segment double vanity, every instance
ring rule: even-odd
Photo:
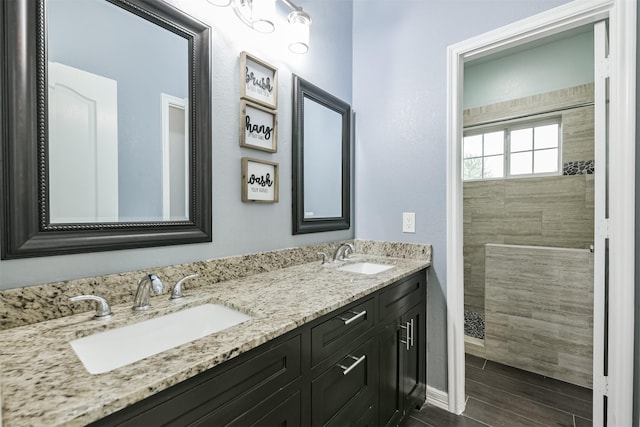
[[[6,425],[191,425],[254,425],[381,425],[398,423],[411,408],[425,400],[426,304],[426,269],[430,264],[430,257],[417,258],[382,256],[357,252],[341,262],[310,262],[210,284],[204,274],[185,283],[184,298],[171,300],[167,294],[151,298],[151,308],[140,311],[131,310],[132,302],[113,304],[111,319],[93,320],[91,311],[4,330],[0,335],[0,357],[3,421]]]
[[[216,225],[222,231],[213,245],[212,198],[212,112],[230,111],[232,96],[213,105],[212,86],[240,84],[243,79],[215,82],[212,74],[231,75],[229,54],[238,55],[226,42],[216,46],[216,62],[211,59],[213,29],[168,1],[134,0],[86,1],[81,11],[71,2],[43,0],[0,1],[0,38],[4,41],[1,90],[6,112],[1,122],[7,138],[0,138],[4,177],[0,258],[7,260],[200,243],[203,247],[189,251],[193,263],[0,291],[0,362],[1,424],[6,426],[147,425],[175,424],[235,425],[364,425],[397,424],[410,407],[425,399],[426,268],[431,264],[431,246],[351,240],[356,252],[337,262],[317,256],[317,252],[333,253],[339,242],[203,261],[195,254],[224,253],[224,242],[237,238],[234,213],[242,211],[242,221],[270,228],[262,213],[280,221],[273,230],[283,230],[286,205],[255,208],[230,202],[227,222]],[[352,111],[348,104],[291,72],[290,64],[282,63],[280,81],[291,78],[292,94],[291,164],[292,212],[292,235],[345,230],[333,236],[352,236]],[[101,265],[97,255],[82,260],[99,271],[118,271],[119,265]],[[240,233],[240,248],[254,248],[254,231],[248,228]],[[100,85],[100,102],[75,83],[91,78],[90,93]],[[260,237],[262,247],[281,247],[294,240],[284,236],[273,242]],[[215,160],[242,165],[247,147],[241,142],[243,156]],[[156,265],[151,251],[139,256],[143,265]],[[233,136],[238,124],[225,118],[220,121]],[[70,29],[84,36],[84,45],[68,38]],[[87,111],[88,120],[77,122],[71,111]],[[139,174],[140,160],[156,165]],[[196,273],[181,290],[176,282]],[[79,277],[80,272],[64,272],[57,277]],[[274,94],[278,87],[274,66]],[[34,259],[23,266],[39,266]]]

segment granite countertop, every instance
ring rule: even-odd
[[[10,329],[0,333],[0,379],[2,410],[1,418],[5,426],[70,426],[83,425],[99,419],[213,367],[336,309],[430,265],[426,260],[383,257],[357,254],[351,257],[349,262],[368,261],[395,265],[392,269],[373,275],[336,271],[336,264],[309,263],[210,285],[205,284],[192,290],[186,282],[183,300],[171,301],[164,297],[152,297],[152,308],[145,312],[132,312],[130,303],[112,306],[114,316],[106,321],[92,321],[87,313],[79,314]],[[68,341],[104,330],[129,324],[207,302],[224,304],[253,316],[251,320],[103,374],[93,375],[88,373],[69,345]]]

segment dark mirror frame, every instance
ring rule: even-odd
[[[293,234],[300,234],[350,229],[350,197],[351,179],[350,175],[351,159],[351,109],[350,105],[307,81],[294,74],[293,79],[293,116],[292,139],[292,150],[293,216]],[[342,115],[342,188],[341,195],[342,213],[340,217],[317,218],[304,218],[304,101],[306,97]]]
[[[206,242],[212,241],[211,182],[211,79],[210,64],[211,28],[164,2],[157,0],[105,0],[187,39],[189,44],[190,172],[190,201],[188,221],[166,222],[63,224],[50,224],[48,215],[46,65],[45,0],[0,0],[0,92],[0,146],[2,218],[1,236],[2,244],[2,259],[9,259],[114,250],[166,245]]]

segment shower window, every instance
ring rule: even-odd
[[[475,129],[466,133],[463,139],[463,180],[476,180],[546,175],[557,175],[560,171],[561,144],[560,119],[522,123],[513,123],[506,126],[487,128]]]

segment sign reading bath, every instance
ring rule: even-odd
[[[251,319],[252,317],[223,305],[213,304],[205,304],[137,323],[95,334],[71,341],[71,346],[89,373],[94,374],[105,373],[148,357],[228,328]]]

